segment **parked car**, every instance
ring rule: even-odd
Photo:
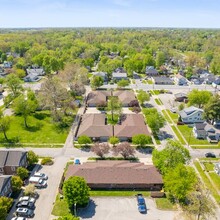
[[[34,216],[34,211],[32,209],[24,208],[18,208],[16,211],[17,216],[22,217],[26,217],[30,218]]]
[[[74,165],[75,164],[76,165],[80,165],[81,163],[79,159],[75,159]]]
[[[28,196],[24,196],[19,198],[19,202],[24,201],[26,201],[34,203],[36,202],[36,199],[32,197]]]
[[[10,220],[27,220],[27,218],[23,217],[14,217]]]
[[[137,199],[138,209],[140,213],[146,213],[147,209],[146,208],[145,199],[144,199],[142,194],[137,194],[136,197]]]
[[[25,201],[21,201],[16,204],[16,208],[22,208],[20,207],[33,209],[35,208],[35,206],[33,202]]]
[[[47,181],[42,179],[36,184],[35,183],[35,187],[39,189],[44,188],[48,187],[47,186]]]
[[[49,179],[48,178],[48,176],[46,174],[37,172],[36,173],[35,172],[33,176],[35,177],[39,177],[45,180]]]
[[[210,158],[216,158],[216,156],[213,152],[209,152],[205,154],[205,157]]]

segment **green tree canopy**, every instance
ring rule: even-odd
[[[0,133],[1,131],[4,135],[6,141],[8,141],[7,132],[9,130],[11,121],[11,117],[9,116],[4,116],[2,111],[0,111]]]
[[[29,175],[29,173],[27,169],[23,167],[18,167],[16,171],[17,175],[23,180],[26,179]]]
[[[9,95],[10,93],[12,97],[15,98],[20,94],[23,89],[20,79],[14,74],[9,74],[6,78],[6,84],[8,88],[9,92]]]
[[[89,203],[89,193],[90,189],[87,184],[84,178],[76,176],[73,177],[70,177],[69,179],[65,181],[63,187],[64,197],[66,200],[70,208],[72,208],[74,204],[77,204],[79,206],[83,206]]]
[[[113,145],[113,146],[119,143],[119,138],[112,136],[114,137],[110,137],[109,139],[109,143]]]
[[[141,105],[143,105],[143,103],[150,100],[150,96],[149,93],[146,92],[142,90],[140,90],[137,95],[137,97]]]
[[[22,179],[18,176],[12,176],[11,181],[12,187],[12,191],[15,192],[19,192],[20,191],[23,184],[23,183]]]
[[[189,101],[188,103],[190,106],[193,105],[197,106],[199,108],[203,107],[204,105],[208,103],[212,95],[209,91],[205,91],[205,90],[200,91],[196,89],[193,89],[188,95],[188,101]]]
[[[81,144],[91,144],[92,142],[91,138],[85,135],[81,135],[83,136],[78,137],[78,143]]]
[[[0,197],[0,219],[6,219],[7,215],[8,215],[8,211],[9,211],[13,203],[13,199],[12,198],[4,197]]]
[[[129,80],[123,79],[119,81],[118,80],[117,85],[120,89],[121,88],[125,87],[129,85]]]
[[[28,151],[27,156],[28,164],[31,165],[37,163],[39,159],[38,156],[39,155],[37,155],[32,151]]]
[[[107,110],[111,112],[111,118],[113,122],[114,116],[114,115],[119,114],[121,114],[122,106],[121,102],[119,101],[118,97],[112,96],[110,97],[109,97],[107,105]]]
[[[134,135],[132,138],[132,143],[140,146],[144,146],[151,143],[152,141],[150,136],[143,134],[137,134],[139,135]]]
[[[100,76],[93,76],[91,80],[91,87],[94,89],[96,89],[103,85],[104,81],[102,77]]]
[[[178,164],[185,164],[191,159],[189,151],[177,141],[175,140],[169,140],[163,150],[159,151],[156,149],[154,149],[153,153],[153,157],[152,157],[154,165],[164,174],[165,174],[170,170],[174,169]]]

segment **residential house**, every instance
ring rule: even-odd
[[[200,79],[204,81],[203,82],[204,84],[208,84],[211,85],[215,80],[215,75],[210,73],[204,73],[200,75]]]
[[[213,87],[216,88],[220,85],[220,77],[219,78],[218,76],[212,84]]]
[[[164,76],[160,76],[158,77],[154,76],[153,78],[152,76],[152,82],[153,80],[154,84],[163,85],[173,85],[174,84],[172,79],[168,77]]]
[[[122,141],[127,141],[131,140],[134,135],[141,134],[149,135],[150,137],[150,133],[145,123],[144,118],[142,114],[124,114],[119,124],[115,125],[114,128],[114,136],[119,138]]]
[[[146,69],[146,75],[149,76],[155,76],[159,75],[158,71],[152,66],[147,66]]]
[[[120,68],[120,72],[118,69],[116,71],[112,73],[112,77],[113,81],[119,81],[123,79],[126,80],[128,80],[127,74],[124,70],[123,72]]]
[[[35,68],[31,69],[26,69],[27,74],[28,75],[23,78],[25,82],[35,82],[40,80],[43,75],[45,75],[45,73],[43,69],[44,68]]]
[[[188,80],[183,76],[179,74],[176,74],[174,77],[174,82],[178,85],[187,85],[188,84]]]
[[[119,101],[121,102],[123,107],[129,107],[130,102],[137,99],[136,98],[136,97],[133,91],[131,90],[121,90],[117,91],[113,91],[112,95],[118,97]]]
[[[174,94],[175,98],[175,101],[180,102],[185,102],[183,101],[187,100],[187,94],[181,92],[179,93]]]
[[[220,139],[220,130],[216,129],[213,125],[206,123],[196,123],[193,128],[193,132],[194,136],[198,139],[206,139],[211,143],[218,143],[218,142]]]
[[[87,106],[89,107],[106,106],[107,102],[107,97],[111,96],[111,91],[102,90],[98,90],[96,91],[90,92],[87,97]]]
[[[215,170],[216,174],[220,175],[220,163],[216,163],[214,167],[214,172]]]
[[[179,114],[181,121],[187,124],[192,123],[199,123],[204,122],[203,115],[203,110],[193,106],[191,106],[191,107],[183,109],[183,110],[179,112]]]
[[[112,161],[104,160],[106,161],[87,162],[80,165],[81,166],[70,165],[67,170],[65,178],[66,180],[73,176],[79,176],[84,178],[91,189],[118,189],[141,190],[161,190],[163,186],[162,176],[159,172],[154,165],[145,165],[144,163],[124,161]]]
[[[11,176],[9,175],[3,175],[1,176],[0,177],[0,196],[9,197],[10,197],[10,196],[12,193]]]
[[[76,135],[77,139],[80,136],[85,135],[91,138],[92,140],[97,141],[106,141],[110,138],[109,137],[113,136],[113,128],[111,125],[107,125],[106,122],[106,115],[104,114],[84,114],[81,119],[79,126],[77,130]]]
[[[108,82],[108,80],[107,73],[105,72],[93,72],[93,74],[92,72],[93,76],[98,76],[102,78],[104,82],[104,83]]]
[[[27,159],[27,152],[25,151],[21,151],[7,150],[9,151],[4,150],[0,150],[0,174],[8,175],[12,175],[16,174],[16,171],[18,167],[27,167],[28,164]]]
[[[12,68],[12,62],[8,61],[4,61],[3,63],[3,67],[6,68]]]

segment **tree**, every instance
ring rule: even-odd
[[[81,206],[88,204],[89,200],[89,193],[90,189],[87,184],[84,178],[76,176],[70,178],[64,182],[63,189],[64,197],[66,200],[70,208],[72,208],[74,204]]]
[[[15,98],[20,94],[23,89],[20,79],[15,75],[13,74],[9,74],[6,78],[6,84],[9,90],[9,94],[11,94],[13,98]]]
[[[28,151],[27,156],[27,160],[29,165],[31,165],[37,163],[39,159],[38,156],[39,155],[37,155],[32,151]]]
[[[188,102],[190,106],[193,105],[198,106],[198,108],[200,108],[204,106],[204,105],[208,103],[212,95],[209,91],[203,91],[205,90],[200,91],[196,89],[193,89],[188,95]]]
[[[71,214],[66,216],[60,217],[57,219],[55,220],[81,220],[77,217],[73,216]]]
[[[16,171],[17,175],[23,180],[27,178],[29,175],[29,173],[27,169],[22,167],[18,167]]]
[[[123,80],[121,80],[117,82],[117,86],[120,88],[125,87],[129,85],[129,80],[121,79]]]
[[[168,192],[171,197],[173,197],[179,201],[179,202],[184,203],[187,196],[189,192],[193,190],[197,181],[196,173],[192,167],[184,166],[183,164],[179,164],[174,168],[169,170],[166,174],[163,179],[164,181],[165,190]]]
[[[113,145],[114,146],[119,143],[119,138],[113,136],[109,138],[109,143]]]
[[[209,121],[213,124],[215,123],[213,122],[220,120],[220,96],[218,95],[216,95],[212,97],[211,98],[207,104],[205,105],[204,112],[204,118]]]
[[[78,143],[81,144],[91,144],[92,142],[91,138],[85,135],[83,135],[78,138]]]
[[[37,108],[37,106],[36,102],[27,97],[23,96],[25,95],[20,95],[19,97],[14,100],[13,104],[13,108],[16,114],[21,115],[24,119],[24,123],[26,128],[28,128],[27,120],[28,116],[35,112]]]
[[[122,109],[122,105],[118,98],[119,97],[110,96],[112,97],[109,97],[107,105],[107,110],[111,112],[111,118],[113,122],[114,119],[114,115],[116,114],[120,114]]]
[[[152,141],[150,136],[143,134],[137,134],[139,135],[134,135],[132,138],[132,143],[136,145],[143,146],[147,145],[145,144],[150,144]]]
[[[166,57],[164,53],[165,52],[159,51],[156,55],[156,67],[159,68],[161,67],[159,66],[162,66],[165,62]]]
[[[12,191],[15,192],[19,192],[20,191],[23,184],[23,183],[22,179],[18,176],[12,176],[11,181],[12,187]]]
[[[24,195],[26,196],[30,196],[35,194],[35,189],[36,189],[34,184],[29,184],[25,187],[24,191]]]
[[[121,154],[122,155],[124,159],[126,159],[131,156],[134,156],[135,151],[133,147],[127,142],[122,142],[124,143],[119,144],[113,148],[113,153],[117,156],[119,154]]]
[[[7,215],[8,215],[8,211],[9,211],[13,203],[13,199],[12,198],[4,197],[0,197],[0,219],[6,219]]]
[[[148,93],[142,90],[140,90],[137,95],[137,97],[141,105],[143,105],[143,103],[150,100],[150,97]]]
[[[168,141],[164,149],[160,151],[159,151],[156,149],[154,149],[152,159],[155,166],[160,170],[162,174],[166,174],[169,170],[173,170],[178,164],[185,164],[189,161],[191,157],[190,156],[189,150],[187,149],[183,146],[178,141],[174,140],[168,140]]]
[[[165,120],[162,115],[158,112],[155,112],[157,113],[153,115],[152,113],[151,115],[147,117],[147,122],[152,131],[153,134],[156,135],[157,135],[161,127],[162,128],[164,126],[165,122]]]
[[[97,89],[99,87],[103,85],[104,81],[102,77],[100,76],[93,76],[91,80],[91,86],[93,89]]]
[[[6,140],[7,142],[8,140],[7,134],[6,134],[10,127],[11,119],[11,117],[9,116],[4,116],[2,111],[0,111],[0,132],[1,132],[3,133]]]
[[[190,192],[187,196],[187,204],[183,206],[184,211],[185,211],[191,215],[197,216],[196,217],[197,220],[204,219],[210,219],[215,216],[215,211],[216,207],[212,199],[211,197],[210,199],[210,194],[208,191],[201,188],[202,183],[198,183],[196,188],[198,188],[194,191]]]
[[[104,158],[104,155],[109,153],[110,147],[108,143],[96,143],[92,146],[91,151],[93,152],[98,156],[102,158]]]

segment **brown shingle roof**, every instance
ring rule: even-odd
[[[5,166],[20,166],[20,163],[25,154],[27,154],[27,152],[23,151],[9,151],[7,159]]]
[[[0,167],[4,167],[4,165],[5,165],[8,154],[8,151],[2,150],[0,152]]]
[[[92,91],[94,92],[90,92],[87,97],[87,104],[93,104],[98,105],[100,103],[106,102],[107,100],[107,96],[111,96],[111,91]]]
[[[78,131],[77,136],[86,135],[90,137],[104,137],[113,136],[113,129],[111,125],[105,125],[105,114],[84,114],[81,121],[80,126]]]
[[[135,135],[139,134],[143,134],[150,135],[149,131],[148,130],[146,125],[145,124],[143,115],[139,114],[126,114],[126,117],[124,121],[122,121],[121,125],[115,125],[114,130],[114,136],[119,137],[126,137],[130,138]]]
[[[128,104],[132,101],[137,99],[136,98],[134,92],[129,90],[118,90],[120,91],[115,91],[113,92],[113,96],[117,96],[122,103],[123,104]]]
[[[68,168],[66,175],[66,179],[72,176],[80,176],[84,178],[88,184],[162,184],[163,182],[161,174],[157,170],[153,165],[145,165],[142,163],[137,163],[126,161],[99,161],[92,163],[85,163],[79,166],[71,165]]]

